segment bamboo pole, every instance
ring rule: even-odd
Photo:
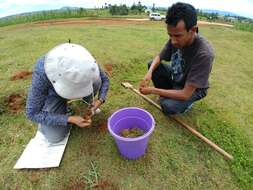
[[[233,158],[233,156],[228,153],[221,148],[210,140],[204,136],[199,132],[194,129],[180,119],[179,117],[175,116],[168,116],[172,119],[178,123],[183,127],[192,133],[192,134],[200,139],[207,144],[212,148],[222,155],[223,155],[224,159],[227,160],[232,160]],[[148,102],[155,106],[155,107],[161,111],[163,111],[162,110],[161,106],[156,103],[152,100],[146,96],[142,94],[137,90],[134,88],[133,87],[130,83],[126,82],[121,82],[122,86],[131,90],[143,98]]]

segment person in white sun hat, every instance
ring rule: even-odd
[[[26,114],[29,119],[39,124],[38,129],[47,139],[50,142],[55,143],[60,141],[68,134],[72,123],[79,127],[83,128],[91,125],[91,117],[86,118],[76,115],[69,116],[67,113],[67,101],[70,100],[82,98],[84,102],[89,105],[93,114],[105,102],[109,86],[109,80],[105,72],[100,67],[92,55],[83,47],[79,45],[70,43],[65,43],[57,46],[51,50],[37,61],[34,68],[31,86],[29,90],[26,106]],[[98,94],[97,99],[93,98]]]

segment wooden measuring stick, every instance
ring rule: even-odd
[[[204,136],[199,132],[194,129],[180,119],[179,117],[175,116],[168,116],[172,119],[178,123],[183,127],[185,128],[189,131],[195,136],[199,138],[207,144],[212,148],[222,155],[223,155],[226,160],[232,160],[233,158],[233,156],[228,153],[221,148],[210,140]],[[127,88],[133,91],[138,95],[145,99],[145,100],[153,105],[158,109],[161,111],[163,111],[162,110],[161,106],[156,103],[152,100],[146,96],[140,93],[137,89],[133,88],[133,86],[128,82],[123,82],[120,84],[126,88]]]

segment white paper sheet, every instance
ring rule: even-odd
[[[14,169],[35,168],[44,168],[57,167],[59,166],[66,146],[68,141],[69,135],[69,134],[61,141],[57,143],[51,143],[47,141],[47,140],[42,133],[38,131],[35,137],[31,139],[17,162],[14,167]]]

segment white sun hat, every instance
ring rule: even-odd
[[[92,94],[93,90],[93,82],[99,79],[99,69],[95,59],[85,48],[79,45],[70,43],[66,43],[59,45],[54,48],[47,53],[45,57],[45,62],[44,66],[46,74],[48,78],[52,84],[57,94],[62,97],[66,99],[76,99],[84,97]]]

